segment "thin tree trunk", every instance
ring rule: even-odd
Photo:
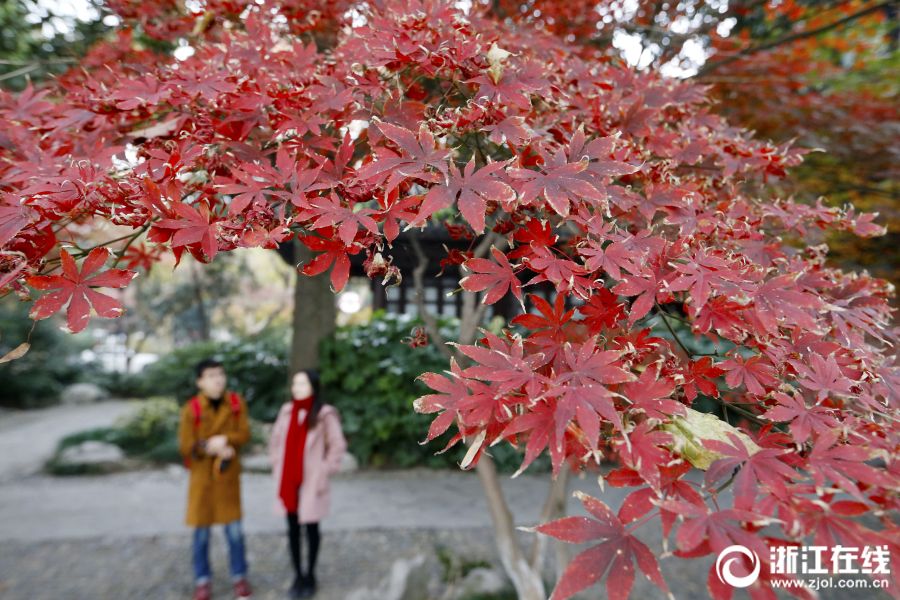
[[[192,275],[195,299],[198,312],[198,317],[200,324],[200,337],[201,341],[209,341],[210,337],[210,332],[209,323],[202,291],[201,275],[199,271],[199,265],[194,263],[192,269]]]
[[[505,499],[493,461],[489,455],[483,453],[475,467],[484,490],[494,529],[496,543],[503,567],[515,587],[519,600],[546,600],[547,597],[539,571],[531,567],[516,538],[516,530],[512,514]],[[424,276],[428,262],[414,231],[410,230],[408,234],[412,248],[417,257],[418,263],[413,273],[418,310],[433,341],[448,358],[454,358],[464,369],[468,363],[468,358],[447,345],[440,334],[436,319],[426,309],[424,299]],[[477,329],[483,320],[486,312],[486,306],[478,301],[478,294],[463,291],[463,311],[458,342],[462,345],[470,345],[475,341]],[[501,247],[506,241],[491,232],[475,248],[474,255],[478,258],[488,255],[492,242]],[[551,494],[555,488],[551,485]]]
[[[557,478],[552,481],[547,497],[539,518],[539,524],[542,525],[566,516],[568,482],[570,474],[569,468],[564,464]],[[549,537],[537,533],[531,549],[530,566],[540,574],[544,563]],[[556,567],[558,580],[562,573],[559,569],[560,558],[559,553],[559,546],[557,545]]]
[[[327,271],[315,276],[297,275],[294,292],[291,356],[290,360],[291,374],[302,369],[316,369],[318,365],[318,347],[321,340],[333,334],[335,327],[337,312],[335,295],[331,288],[330,278],[331,268]],[[312,260],[313,254],[309,248],[295,240],[294,245],[295,264],[305,264]]]
[[[539,571],[532,568],[521,549],[516,538],[513,517],[503,494],[494,464],[490,457],[483,454],[479,460],[476,469],[484,489],[494,529],[495,539],[502,563],[516,590],[519,600],[546,600],[546,594]]]

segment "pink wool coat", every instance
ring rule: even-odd
[[[330,475],[339,472],[342,458],[347,448],[347,444],[342,432],[338,411],[332,405],[323,405],[320,410],[315,427],[308,430],[304,451],[303,481],[299,494],[298,519],[300,524],[317,523],[327,515],[330,504]],[[285,516],[286,510],[279,494],[283,470],[287,435],[290,424],[293,403],[288,402],[281,407],[273,428],[269,444],[269,455],[275,486],[273,513]],[[306,417],[306,411],[301,409],[298,415],[300,422]]]

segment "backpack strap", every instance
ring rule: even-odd
[[[239,415],[241,409],[239,395],[233,392],[229,395],[232,412],[236,423],[239,419]]]
[[[195,397],[191,398],[189,402],[194,416],[194,429],[196,432],[199,428],[201,420],[201,408],[199,399],[196,395]]]

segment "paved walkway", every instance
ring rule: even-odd
[[[5,411],[0,414],[0,483],[38,472],[54,451],[59,440],[67,435],[89,429],[108,426],[118,417],[129,410],[129,401],[109,401],[87,405],[62,405],[40,410],[22,411]]]
[[[187,475],[179,466],[167,470],[62,478],[39,476],[0,485],[0,540],[36,540],[133,537],[185,532],[183,519],[187,490]],[[491,527],[481,483],[473,472],[415,470],[364,472],[337,476],[332,481],[332,503],[330,515],[322,524],[324,530],[353,530],[377,528],[441,528]],[[245,529],[249,532],[281,532],[284,528],[282,518],[272,514],[273,488],[271,476],[246,472],[242,477],[242,499]],[[505,478],[502,484],[517,524],[535,525],[549,486],[547,478],[522,476],[514,480]],[[571,487],[596,495],[600,492],[594,478],[572,481]],[[604,500],[617,509],[624,495],[621,490],[607,488]],[[573,498],[569,501],[571,514],[584,514],[580,502]]]

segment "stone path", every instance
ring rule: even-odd
[[[129,401],[108,401],[89,405],[62,405],[40,410],[22,411],[4,411],[0,416],[0,483],[37,472],[42,468],[43,464],[53,453],[59,440],[67,435],[88,429],[109,426],[115,419],[129,410]]]
[[[0,485],[0,542],[7,540],[34,541],[38,540],[132,537],[184,532],[183,518],[187,491],[187,474],[182,468],[173,466],[167,469],[105,475],[60,478],[43,476],[30,477]],[[324,530],[352,530],[378,528],[436,528],[447,529],[491,526],[480,482],[474,473],[413,469],[406,471],[370,471],[336,476],[332,480],[332,503],[330,516],[322,525]],[[283,520],[271,512],[274,494],[271,476],[245,472],[242,476],[242,499],[245,529],[249,532],[281,532],[284,527]],[[514,480],[505,478],[502,484],[517,524],[535,525],[549,486],[548,478],[524,475]],[[581,489],[594,495],[600,491],[595,478],[572,481],[571,489]],[[607,489],[606,500],[613,506],[618,506],[624,497],[623,489]],[[570,514],[586,514],[577,499],[570,498]]]

